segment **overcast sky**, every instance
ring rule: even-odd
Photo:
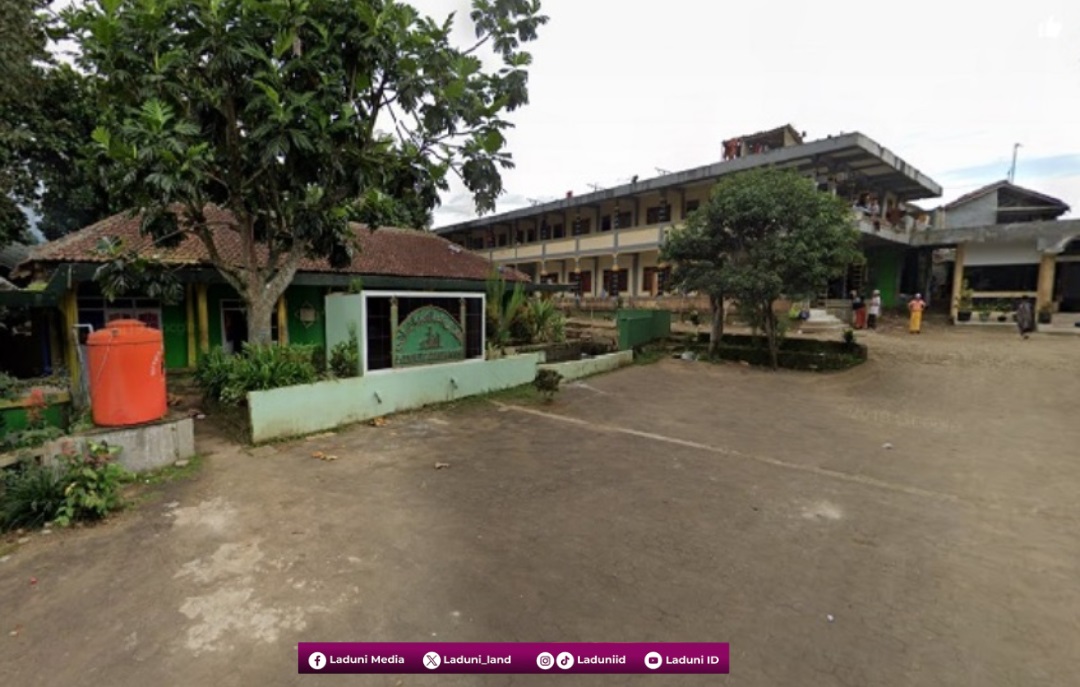
[[[713,3],[696,0],[632,3],[609,0],[541,0],[550,21],[529,49],[535,56],[530,78],[530,105],[510,117],[517,127],[507,137],[517,168],[504,174],[506,193],[497,205],[500,212],[529,204],[527,199],[546,200],[588,192],[590,182],[610,187],[639,174],[642,179],[657,175],[656,168],[675,171],[719,161],[721,140],[790,123],[813,139],[860,130],[945,187],[943,199],[921,201],[930,208],[1007,175],[1014,143],[1021,143],[1015,183],[1062,198],[1080,213],[1080,3],[1061,0],[1031,0],[990,5],[969,1],[917,0],[885,6],[850,1]],[[457,10],[461,42],[469,39],[468,0],[413,0],[421,11],[440,18]],[[475,217],[472,201],[456,186],[436,212],[437,227]]]

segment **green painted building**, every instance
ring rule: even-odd
[[[189,235],[176,247],[157,247],[139,231],[140,217],[119,214],[37,248],[11,273],[22,288],[4,293],[0,301],[34,310],[42,371],[47,372],[62,366],[71,371],[76,383],[79,368],[76,341],[84,341],[87,334],[117,319],[136,319],[163,331],[166,369],[178,370],[194,368],[200,355],[215,347],[236,351],[248,335],[247,313],[242,300],[210,262],[202,242]],[[341,328],[327,322],[327,295],[363,289],[366,294],[410,293],[416,295],[483,294],[494,266],[485,258],[469,252],[430,232],[389,228],[372,231],[356,225],[357,250],[348,268],[333,269],[323,260],[304,259],[290,286],[279,300],[271,324],[274,342],[320,345],[334,344],[327,336]],[[109,259],[97,249],[103,240],[115,242],[177,268],[175,274],[184,287],[183,297],[176,303],[165,303],[131,293],[111,300],[104,297],[94,280],[96,270]],[[221,255],[239,255],[236,232],[222,231],[216,240]],[[527,281],[527,276],[508,269],[502,271],[506,279]],[[482,323],[482,312],[471,305],[468,319]],[[461,328],[466,326],[465,306],[460,307]]]

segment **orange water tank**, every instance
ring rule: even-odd
[[[137,320],[114,320],[101,329],[90,334],[87,339],[88,361],[88,378],[93,420],[95,424],[103,426],[128,426],[160,419],[167,413],[167,405],[163,337],[161,332]]]

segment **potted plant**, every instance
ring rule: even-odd
[[[991,317],[991,308],[986,305],[981,305],[978,309],[978,315],[979,321],[984,323],[989,321]]]
[[[1051,324],[1052,320],[1052,307],[1050,303],[1045,303],[1038,309],[1037,318],[1037,322],[1040,324]]]
[[[957,322],[969,322],[972,316],[973,304],[973,292],[970,288],[967,280],[964,280],[961,290],[956,302],[957,310]]]

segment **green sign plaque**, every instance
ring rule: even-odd
[[[464,333],[458,322],[445,310],[436,306],[423,306],[411,312],[397,328],[393,341],[394,367],[400,367],[463,360],[465,356]]]

